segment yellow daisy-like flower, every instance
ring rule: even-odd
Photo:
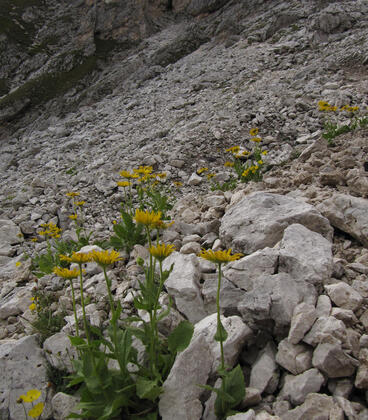
[[[71,197],[76,197],[80,195],[80,193],[78,192],[70,192],[66,193],[66,196]]]
[[[327,111],[329,109],[330,105],[327,101],[319,101],[318,104],[319,110],[322,111]]]
[[[28,415],[32,418],[36,418],[40,416],[42,413],[44,409],[44,403],[40,402],[41,403],[36,404],[33,408],[28,411]]]
[[[149,249],[150,254],[157,259],[157,260],[162,261],[167,257],[173,252],[175,251],[175,249],[174,245],[170,244],[159,244],[156,246],[151,246]]]
[[[210,173],[208,174],[207,175],[207,179],[209,180],[217,175],[214,173]]]
[[[38,234],[42,236],[48,236],[51,238],[59,238],[60,236],[61,229],[57,227],[54,223],[50,222],[51,223],[47,223],[41,224],[41,227],[45,229],[45,230],[39,232]]]
[[[86,253],[74,252],[74,250],[71,257],[69,257],[64,255],[60,255],[60,260],[69,262],[74,263],[81,264],[86,263],[92,261],[92,257],[91,253]]]
[[[133,169],[133,172],[136,174],[148,175],[152,173],[153,169],[153,167],[151,166],[139,166],[139,168],[137,169]]]
[[[19,267],[23,264],[22,263],[18,261],[18,263],[17,261],[15,265],[17,266],[15,267]]]
[[[204,172],[208,171],[208,168],[206,167],[204,167],[199,169],[198,168],[197,173],[198,175],[202,174]]]
[[[33,304],[29,305],[29,309],[32,311],[36,310],[37,307],[35,303],[31,303]]]
[[[258,128],[252,128],[251,130],[250,128],[249,134],[252,136],[256,136],[258,134],[259,130]]]
[[[242,174],[243,177],[247,177],[250,171],[250,168],[248,168],[244,170]]]
[[[149,212],[148,210],[142,211],[144,210],[136,209],[135,216],[135,221],[148,227],[155,228],[162,223],[161,219],[162,213],[160,212],[155,213],[154,211]]]
[[[252,140],[251,141],[258,143],[261,142],[261,138],[259,137],[254,137],[250,139]]]
[[[262,155],[267,155],[268,151],[267,150],[263,150],[265,151],[262,151]]]
[[[102,251],[98,251],[94,250],[93,252],[92,250],[92,257],[94,261],[98,264],[102,266],[105,266],[110,265],[122,259],[119,252],[115,251],[116,250],[107,251],[109,250]]]
[[[28,403],[32,402],[38,399],[41,395],[41,391],[40,391],[36,389],[31,389],[24,395],[25,394],[20,395],[19,400]]]
[[[232,249],[226,250],[228,251],[223,251],[219,250],[219,251],[208,250],[202,249],[199,255],[199,257],[203,258],[216,264],[226,263],[228,262],[235,261],[242,257],[244,255],[240,253],[238,253],[231,255]]]
[[[36,238],[31,238],[32,243],[33,242],[37,242],[39,240]]]
[[[263,160],[259,160],[257,163],[260,165],[262,165],[264,163]]]
[[[158,177],[161,179],[162,179],[166,178],[167,174],[163,172],[164,173],[158,173],[157,176]]]
[[[76,220],[78,216],[76,215],[78,214],[74,214],[67,216],[72,220]]]
[[[178,188],[184,185],[183,184],[183,183],[178,181],[174,181],[173,184]]]
[[[58,267],[57,266],[53,268],[53,272],[58,276],[60,277],[69,279],[76,278],[80,275],[80,270],[76,268],[72,270],[66,268]]]
[[[117,184],[119,187],[124,187],[122,188],[128,187],[132,185],[132,183],[128,181],[118,181]]]
[[[127,179],[134,179],[140,177],[137,174],[131,173],[127,171],[124,170],[119,173],[120,175],[121,176]]]
[[[79,201],[75,203],[77,206],[81,207],[85,205],[85,201]]]
[[[234,162],[233,162],[228,161],[224,163],[224,166],[227,167],[233,167],[234,166]]]
[[[225,150],[225,152],[238,153],[240,149],[240,146],[233,146]]]

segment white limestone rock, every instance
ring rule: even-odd
[[[294,310],[288,337],[289,342],[293,344],[297,344],[303,339],[305,335],[313,325],[316,319],[316,310],[314,306],[303,302],[296,306]]]
[[[331,316],[329,317],[322,317],[318,318],[310,330],[303,339],[304,342],[314,347],[320,343],[325,339],[329,337],[333,337],[342,342],[346,342],[347,338],[346,328],[345,324],[341,321]]]
[[[254,364],[252,365],[250,377],[250,381],[249,386],[258,389],[261,393],[266,392],[264,393],[272,394],[276,389],[278,385],[279,377],[279,370],[276,361],[276,350],[274,346],[270,341],[263,350],[259,354]]]
[[[60,392],[56,393],[51,401],[52,409],[52,413],[55,420],[65,420],[70,413],[73,412],[79,414],[82,412],[75,409],[76,404],[79,402],[78,398],[71,395]]]
[[[288,339],[284,339],[279,343],[278,347],[278,351],[276,355],[276,362],[285,369],[295,375],[301,374],[312,367],[312,358],[313,354],[312,349],[304,344],[293,344],[288,341]]]
[[[45,350],[45,354],[46,358],[51,365],[55,368],[62,370],[67,369],[70,373],[73,371],[72,360],[79,358],[75,347],[71,345],[69,337],[63,332],[60,332],[46,339],[43,345],[43,349]]]
[[[220,228],[220,237],[222,241],[228,248],[232,248],[237,252],[242,252],[248,254],[267,247],[272,247],[281,240],[285,229],[291,224],[298,223],[303,225],[312,231],[319,232],[330,240],[333,232],[328,220],[319,213],[313,206],[286,196],[279,195],[261,191],[250,194],[229,209],[225,214],[222,220]]]
[[[334,403],[333,398],[324,394],[310,393],[303,404],[283,414],[282,420],[304,420],[308,419],[329,420],[331,419],[330,414],[334,407]]]
[[[167,270],[174,264],[173,270],[169,276],[165,283],[168,292],[174,299],[178,310],[187,317],[189,321],[194,323],[204,318],[207,314],[205,310],[203,301],[201,296],[199,284],[200,276],[200,270],[197,257],[193,254],[185,255],[175,252],[163,261],[163,269]]]
[[[349,309],[354,311],[360,307],[363,301],[363,297],[354,289],[351,286],[344,282],[340,282],[335,284],[325,285],[325,289],[328,294],[330,298],[337,306],[345,309]]]

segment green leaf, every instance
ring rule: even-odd
[[[87,344],[85,340],[80,337],[76,336],[69,336],[70,341],[72,345],[77,347],[82,345],[86,345]]]
[[[217,328],[216,335],[215,333],[214,339],[219,342],[225,342],[228,336],[227,332],[223,326],[221,319],[218,323]]]
[[[182,321],[174,330],[168,337],[168,347],[171,353],[175,354],[176,353],[184,350],[190,343],[194,330],[193,325],[188,321]]]
[[[139,398],[143,399],[147,399],[153,401],[157,399],[161,392],[161,388],[157,383],[157,381],[154,381],[139,377],[136,382],[136,391]]]

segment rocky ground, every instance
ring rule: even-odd
[[[362,115],[367,107],[368,79],[367,71],[368,7],[365,1],[321,2],[226,2],[175,2],[176,10],[160,14],[161,27],[143,34],[141,43],[103,60],[85,83],[44,104],[38,102],[20,117],[18,108],[3,113],[0,149],[0,365],[5,373],[0,383],[0,418],[17,420],[24,415],[15,399],[29,388],[48,389],[45,418],[64,419],[74,400],[47,387],[46,357],[53,366],[67,365],[68,332],[74,331],[70,290],[53,275],[43,277],[37,284],[60,299],[53,309],[58,314],[61,306],[68,311],[67,325],[40,347],[28,323],[35,318],[29,307],[35,280],[30,269],[30,258],[46,250],[45,242],[32,243],[42,223],[53,221],[63,229],[63,238],[73,237],[70,203],[64,193],[78,190],[86,203],[86,225],[94,234],[93,239],[108,239],[124,196],[117,186],[120,170],[147,164],[167,174],[165,185],[171,185],[176,203],[170,215],[175,222],[163,237],[179,250],[168,259],[176,265],[166,285],[166,292],[174,298],[177,311],[162,329],[167,332],[183,317],[195,323],[195,335],[188,349],[179,355],[165,386],[160,405],[161,418],[200,419],[214,419],[212,397],[196,387],[196,383],[213,383],[219,354],[208,331],[214,328],[216,274],[213,268],[195,256],[203,245],[218,249],[231,247],[246,257],[225,267],[221,304],[230,338],[224,345],[228,364],[242,363],[248,390],[238,419],[368,419],[368,335],[367,128],[337,136],[332,146],[321,136],[325,121],[350,122],[350,113],[319,112],[317,102],[323,99],[336,106],[358,105]],[[257,126],[266,151],[263,182],[241,184],[233,191],[209,191],[214,180],[221,182],[228,179],[232,170],[223,166],[229,156],[224,149],[236,145],[251,150],[249,130]],[[129,315],[141,272],[135,258],[145,256],[145,249],[139,246],[112,271],[115,297],[121,299],[125,313]],[[91,323],[100,326],[106,324],[105,289],[102,274],[93,266],[89,268],[86,294],[92,299],[88,309]],[[217,175],[210,181],[195,172],[204,166]],[[191,374],[181,377],[183,364]],[[172,182],[184,184],[177,189]]]

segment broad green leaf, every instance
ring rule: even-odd
[[[161,388],[157,383],[157,381],[154,381],[139,377],[136,382],[136,391],[139,398],[143,399],[147,399],[153,401],[155,401],[160,394],[161,392]]]
[[[168,345],[170,352],[174,354],[178,352],[183,351],[189,344],[191,340],[194,330],[193,325],[188,321],[182,321],[174,330],[168,337]]]
[[[77,336],[69,336],[70,341],[72,345],[77,347],[82,345],[86,345],[87,344],[85,340]]]
[[[220,320],[217,326],[217,329],[214,339],[219,342],[225,342],[228,336],[227,332],[223,326],[222,322]]]

